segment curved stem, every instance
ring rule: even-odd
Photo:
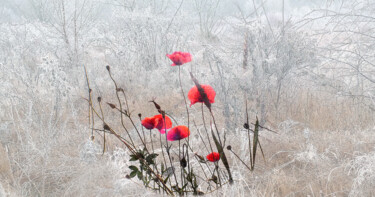
[[[204,111],[203,104],[202,102],[201,109],[202,113],[202,117],[204,128],[206,132],[206,133],[209,143],[211,151],[212,153],[213,151],[212,144],[211,143],[207,128],[206,127],[204,115]]]
[[[172,161],[170,154],[170,148],[168,144],[167,133],[165,134],[166,144],[166,150],[167,154],[171,167],[173,171],[173,174],[174,176],[177,187],[178,187],[178,180],[176,175],[175,170],[173,170],[173,166]],[[163,116],[164,128],[166,132],[167,130],[165,116],[163,113]]]
[[[163,157],[165,167],[167,167],[167,164],[164,153],[162,140],[160,131],[159,134],[160,145]]]
[[[105,152],[106,146],[106,137],[105,133],[107,132],[103,132],[103,149],[102,156]],[[101,115],[104,121],[104,114],[102,108],[101,102],[99,100],[99,104]]]
[[[187,121],[188,121],[187,125],[189,132],[190,130],[190,118],[187,102],[184,91],[183,90],[181,79],[181,70],[180,66],[178,66],[179,70],[179,82],[183,98],[184,98],[185,106],[187,114]],[[190,134],[187,138],[187,143],[190,148]],[[190,169],[190,164],[188,161],[188,169]]]
[[[109,75],[115,86],[116,95],[119,105],[120,109],[119,109],[121,113],[120,112],[121,118],[121,122],[122,126],[128,135],[129,138],[132,146],[135,148],[135,145],[132,138],[131,138],[130,134],[128,130],[125,126],[122,110],[123,108],[122,109],[122,105],[118,92],[118,86],[109,69],[108,71]]]
[[[183,98],[184,98],[185,106],[187,114],[188,123],[187,124],[188,129],[190,128],[189,126],[190,122],[190,118],[189,113],[187,102],[184,91],[183,91],[181,79],[181,71],[180,66],[178,66],[179,70],[179,82]],[[189,139],[189,137],[187,138]],[[189,144],[189,140],[188,141]]]
[[[155,153],[152,139],[151,129],[148,131],[150,131],[149,135],[150,133],[150,138],[152,150],[153,155]]]

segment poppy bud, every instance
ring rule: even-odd
[[[101,102],[101,97],[99,97],[97,98],[98,102]]]
[[[160,104],[159,106],[153,99],[152,101],[149,101],[153,103],[155,107],[158,111],[161,110]]]
[[[108,65],[107,64],[106,68],[109,72],[110,70],[110,66]]]
[[[249,124],[248,123],[244,123],[243,127],[246,129],[249,129]]]
[[[91,87],[89,90],[89,93],[93,92],[92,91]]]
[[[180,164],[184,169],[187,165],[187,162],[185,158],[185,157],[180,160]]]
[[[205,160],[203,156],[199,155],[196,153],[195,152],[195,157],[196,155],[199,159],[199,162],[204,163],[205,163]]]
[[[115,105],[111,103],[107,103],[112,109],[116,108],[116,106]]]
[[[227,148],[227,150],[231,150],[232,149],[231,145],[228,145]]]
[[[138,115],[141,120],[142,115],[140,112]]]
[[[95,137],[93,135],[89,138],[93,141],[94,141]]]

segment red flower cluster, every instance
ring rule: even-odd
[[[179,66],[185,63],[187,63],[191,61],[192,60],[191,57],[190,53],[176,51],[172,54],[167,54],[167,57],[171,59],[173,63],[171,66],[175,66],[177,65]]]
[[[147,117],[142,120],[142,125],[146,128],[151,130],[152,129],[157,128],[162,135],[166,132],[164,128],[168,129],[172,127],[172,123],[169,117],[165,116],[165,120],[163,120],[162,115],[160,114],[153,117]],[[174,141],[184,139],[190,135],[190,131],[188,127],[181,125],[173,128],[168,131],[167,136],[167,141]],[[189,62],[192,60],[190,53],[177,51],[172,54],[167,54],[167,57],[171,59],[173,63],[171,66],[179,66]],[[197,86],[193,86],[188,93],[188,97],[191,103],[190,106],[198,102],[204,103],[201,93],[200,93]],[[215,100],[216,93],[213,88],[209,85],[199,85],[202,87],[204,94],[206,94],[209,103],[214,103],[214,98]],[[219,161],[220,157],[219,153],[214,152],[207,156],[208,161]]]
[[[188,93],[188,97],[191,103],[190,106],[191,106],[196,103],[199,102],[203,103],[204,102],[201,95],[198,90],[197,86],[192,87]],[[207,96],[208,99],[210,103],[214,103],[214,98],[215,100],[216,93],[213,88],[209,85],[201,85],[202,88]]]
[[[174,141],[183,139],[189,136],[190,134],[190,130],[185,126],[181,125],[173,128],[168,132],[167,136],[167,140],[170,141]]]
[[[161,134],[163,134],[165,133],[165,129],[169,129],[172,127],[172,123],[171,119],[167,116],[166,115],[164,120],[161,113],[152,117],[147,117],[142,120],[142,124],[145,128],[150,130],[155,128],[158,129]]]
[[[211,153],[206,156],[207,160],[211,162],[215,162],[219,160],[220,160],[220,154],[216,152],[213,152]]]

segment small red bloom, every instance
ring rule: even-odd
[[[189,136],[190,135],[190,131],[189,131],[188,127],[182,125],[172,128],[167,134],[167,140],[170,141],[174,141],[183,139]]]
[[[145,128],[150,130],[155,128],[158,129],[161,134],[164,134],[166,130],[171,128],[172,127],[172,123],[171,119],[167,116],[165,116],[165,120],[163,120],[162,114],[159,114],[152,117],[147,117],[143,119],[141,123]]]
[[[220,160],[220,154],[216,152],[213,152],[211,153],[206,156],[207,160],[212,161],[210,162],[215,162],[219,160]]]
[[[177,51],[172,54],[167,54],[167,57],[171,59],[173,62],[174,63],[170,66],[174,66],[178,65],[179,66],[185,63],[187,63],[191,61],[191,54],[186,52],[181,52]]]
[[[163,120],[162,114],[158,114],[153,117],[155,121],[155,128],[157,128],[161,134],[164,134],[166,129],[170,129],[172,127],[172,123],[171,119],[167,116],[165,116],[165,120]]]
[[[150,130],[155,128],[155,121],[154,117],[147,117],[143,119],[141,123],[145,128]]]
[[[197,86],[194,86],[194,87],[190,89],[188,93],[188,97],[191,103],[190,106],[191,106],[196,103],[199,102],[203,103],[204,102],[201,95],[198,90]],[[201,85],[210,103],[214,103],[214,98],[215,100],[216,93],[213,88],[209,85]]]

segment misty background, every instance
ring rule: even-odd
[[[101,156],[102,139],[98,133],[92,142],[88,120],[87,85],[83,66],[86,67],[94,98],[100,96],[106,102],[116,102],[115,90],[104,66],[109,65],[118,83],[127,93],[135,117],[139,112],[145,117],[157,113],[149,102],[153,97],[168,112],[182,123],[186,122],[185,108],[179,87],[178,71],[166,56],[177,50],[192,53],[192,62],[180,67],[185,93],[193,86],[189,71],[203,84],[210,84],[217,94],[213,108],[218,117],[219,127],[227,134],[228,143],[237,144],[237,150],[244,149],[247,142],[242,138],[246,102],[248,103],[251,119],[259,118],[262,125],[276,130],[278,134],[263,132],[261,138],[268,164],[262,164],[253,174],[243,173],[244,167],[233,159],[234,175],[239,184],[224,188],[211,195],[294,196],[375,196],[375,133],[375,2],[371,0],[322,0],[316,1],[278,0],[36,0],[0,0],[0,196],[143,196],[156,194],[125,178],[128,172],[129,160],[126,149],[113,138],[106,154]],[[200,126],[200,108],[190,107],[192,119]],[[106,106],[104,110],[114,126],[119,124],[118,117]]]

